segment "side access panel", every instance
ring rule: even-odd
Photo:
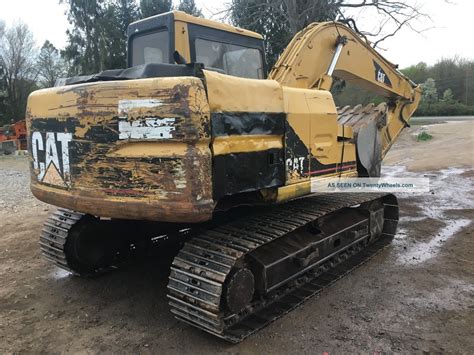
[[[337,120],[337,111],[331,94],[324,91],[291,88],[283,87],[285,110],[287,114],[287,125],[285,129],[285,146],[286,180],[287,185],[304,182],[309,182],[311,178],[322,176],[329,176],[337,174],[354,174],[356,170],[355,145],[347,138],[348,132],[343,132]]]
[[[283,109],[282,92],[281,87],[276,81],[249,79],[235,77],[205,70],[211,116],[213,163],[213,195],[216,200],[228,196],[275,187],[283,186],[285,182],[284,147],[283,141],[284,137],[286,116]]]

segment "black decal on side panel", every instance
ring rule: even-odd
[[[242,135],[283,135],[286,116],[284,113],[240,112],[220,112],[211,114],[212,135],[215,136]]]
[[[213,159],[213,181],[214,197],[216,200],[222,197],[239,193],[259,190],[265,188],[283,186],[285,179],[285,171],[283,157],[283,149],[268,149],[270,150],[245,153],[234,153],[216,156]]]
[[[309,171],[309,152],[308,148],[296,133],[291,126],[292,125],[287,124],[286,128],[285,137],[285,154],[286,174],[287,178],[292,175],[296,175],[302,177],[307,176]]]
[[[294,131],[292,127],[288,125],[286,129],[285,152],[286,171],[287,175],[297,173],[300,177],[317,176],[321,176],[350,170],[356,168],[356,162],[354,161],[341,163],[322,164],[317,158],[310,154],[308,148]],[[308,155],[311,158],[308,160]]]
[[[375,80],[384,84],[389,87],[392,87],[392,84],[387,74],[386,73],[378,63],[374,60],[373,62],[375,70]]]

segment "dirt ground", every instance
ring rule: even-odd
[[[383,174],[395,176],[429,176],[432,192],[424,195],[400,195],[401,219],[397,236],[392,245],[366,264],[299,308],[238,345],[232,345],[176,321],[168,311],[165,293],[169,264],[153,258],[92,280],[75,278],[49,264],[39,255],[38,236],[44,219],[54,208],[35,200],[29,192],[26,157],[0,157],[0,353],[17,352],[77,352],[210,353],[302,353],[441,352],[474,353],[474,236],[473,232],[474,156],[474,121],[431,125],[426,128],[434,138],[426,142],[417,142],[414,135],[423,128],[417,125],[407,129],[386,158]]]

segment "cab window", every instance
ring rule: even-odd
[[[263,79],[263,66],[262,55],[258,49],[232,44],[197,38],[195,42],[196,58],[196,62],[203,63],[207,68],[219,69],[227,74],[246,78]]]
[[[167,29],[154,32],[138,35],[132,39],[132,66],[151,63],[169,63],[169,38]]]

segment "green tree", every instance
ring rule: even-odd
[[[449,89],[452,95],[453,101],[461,102],[469,106],[474,104],[474,91],[469,88],[474,85],[471,82],[474,77],[474,61],[456,57],[452,58],[444,58],[438,61],[433,65],[429,66],[425,63],[420,63],[401,70],[412,80],[417,83],[425,83],[428,78],[434,79],[436,83],[437,95],[439,98],[443,98],[445,92]]]
[[[100,22],[104,17],[104,12],[102,8],[103,0],[63,0],[69,7],[67,13],[68,19],[71,26],[71,30],[67,30],[68,43],[62,54],[67,60],[71,60],[73,65],[77,68],[78,73],[85,74],[89,74],[103,70],[103,63],[101,63],[100,46],[99,44],[101,28]]]
[[[130,22],[138,19],[138,9],[134,0],[61,0],[69,5],[67,14],[72,29],[67,31],[68,43],[62,54],[66,61],[70,62],[76,74],[92,74],[107,69],[122,68],[126,66],[126,30]]]
[[[125,68],[127,64],[127,28],[130,23],[136,21],[139,17],[139,13],[138,8],[134,0],[113,0],[105,4],[105,11],[106,15],[103,21],[102,26],[101,59],[106,69]]]
[[[422,87],[422,98],[423,102],[425,102],[429,104],[433,103],[437,101],[438,97],[435,80],[433,78],[429,78],[421,85]]]
[[[452,58],[444,58],[438,61],[430,70],[430,75],[436,80],[439,96],[441,96],[444,91],[449,88],[453,91],[453,97],[467,105],[474,105],[474,91],[469,89],[470,83],[474,76],[474,61],[470,61],[456,57]]]
[[[198,17],[203,17],[202,11],[197,7],[194,0],[181,0],[178,6],[178,10],[185,12],[188,14]]]
[[[461,83],[463,81],[459,79],[464,75],[460,72],[457,58],[444,58],[435,63],[430,70],[430,77],[436,81],[436,85],[438,94],[438,97],[441,97],[445,90],[451,87],[453,91],[455,91],[458,96],[460,96],[463,86],[456,83],[449,79],[457,78]]]
[[[120,1],[114,1],[103,5],[104,16],[100,22],[100,30],[98,39],[100,56],[101,70],[112,69],[117,69],[126,67],[126,30],[123,29],[124,25],[122,24],[121,17],[122,9]]]
[[[55,85],[56,80],[67,75],[65,63],[61,59],[59,51],[52,43],[46,40],[43,45],[38,56],[37,62],[38,78],[38,82],[40,86],[45,87],[51,87]]]
[[[25,115],[26,103],[28,96],[36,87],[35,83],[37,75],[35,66],[36,50],[35,43],[31,32],[26,24],[19,22],[6,30],[1,38],[0,45],[1,81],[4,88],[3,113],[2,121],[18,120],[23,119]]]
[[[453,93],[451,89],[449,88],[443,92],[443,96],[442,101],[446,103],[452,103],[454,101],[453,98]]]
[[[137,4],[134,0],[115,0],[115,2],[111,4],[116,7],[116,14],[115,12],[121,32],[125,39],[127,35],[127,29],[129,24],[139,19],[139,10]]]
[[[403,69],[401,71],[413,81],[413,82],[418,83],[422,83],[426,81],[427,80],[429,76],[429,71],[428,66],[425,62],[421,62],[419,63]]]
[[[291,32],[288,27],[285,17],[278,11],[274,11],[269,5],[269,0],[233,0],[230,10],[230,16],[234,25],[262,34],[265,42],[265,53],[267,62],[270,67],[275,63],[278,57],[284,49],[291,37]]]
[[[67,14],[71,29],[66,31],[68,42],[66,47],[62,53],[65,58],[72,61],[72,65],[76,68],[78,73],[85,74],[91,74],[102,70],[103,66],[100,59],[100,48],[99,43],[101,26],[100,25],[100,20],[104,15],[102,7],[102,0],[64,0],[69,6]]]
[[[172,7],[172,0],[140,0],[140,8],[141,18],[145,18],[166,12],[171,11]]]

